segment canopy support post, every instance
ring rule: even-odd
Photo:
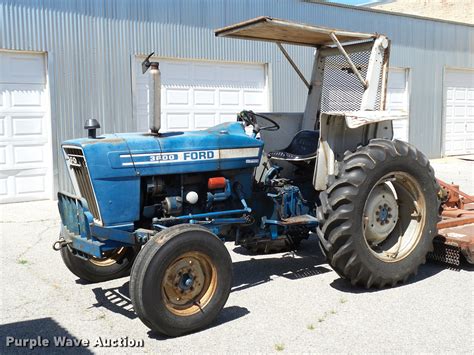
[[[330,35],[331,38],[338,48],[341,53],[345,58],[350,66],[352,70],[356,75],[359,80],[362,84],[365,90],[366,89],[368,88],[368,83],[362,76],[357,68],[354,64],[342,45],[341,44],[334,33],[335,32],[331,32]]]
[[[310,89],[310,85],[296,64],[292,59],[286,50],[280,42],[276,42],[277,45],[280,50],[291,65],[300,78],[309,90]]]

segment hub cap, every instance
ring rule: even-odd
[[[117,263],[118,262],[123,258],[127,251],[126,247],[123,247],[115,249],[103,253],[104,257],[102,258],[91,257],[89,260],[91,263],[97,266],[104,267],[110,266]]]
[[[395,172],[386,175],[379,180],[369,194],[364,208],[363,221],[363,227],[365,240],[371,252],[378,258],[386,262],[396,262],[408,256],[418,244],[421,238],[426,218],[426,205],[420,184],[409,174],[402,172]]]
[[[385,184],[382,184],[375,187],[369,196],[369,200],[367,201],[366,214],[368,217],[368,223],[366,223],[365,232],[367,241],[375,245],[385,240],[394,229],[398,220],[398,205],[393,193],[389,187]]]
[[[214,295],[217,284],[217,273],[215,267],[208,256],[199,252],[190,252],[184,254],[173,261],[167,268],[162,284],[162,291],[166,306],[169,311],[177,315],[186,316],[192,315],[198,312],[207,305]]]

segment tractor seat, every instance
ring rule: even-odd
[[[291,162],[309,161],[316,158],[319,136],[319,130],[302,130],[297,133],[292,140],[288,147],[282,150],[274,151],[267,154],[268,159],[275,160],[283,160]]]

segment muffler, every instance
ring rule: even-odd
[[[158,134],[161,127],[161,75],[158,62],[150,62],[150,59],[154,53],[153,51],[142,63],[142,73],[145,74],[149,68],[152,82],[152,92],[150,96],[150,101],[149,126],[152,133]]]

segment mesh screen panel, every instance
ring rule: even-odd
[[[321,112],[336,111],[347,111],[360,110],[364,88],[361,83],[343,55],[339,54],[325,57],[325,65],[324,69],[321,102]],[[361,74],[363,78],[366,78],[368,65],[371,52],[368,50],[359,52],[351,53],[349,55],[354,64]],[[382,79],[383,67],[379,74],[376,104],[375,110],[381,109],[382,87]]]

